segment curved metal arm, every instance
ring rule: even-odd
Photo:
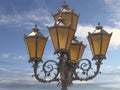
[[[87,59],[82,59],[79,64],[77,68],[73,69],[75,70],[74,73],[75,77],[73,77],[73,81],[74,80],[86,81],[92,79],[97,76],[98,72],[99,74],[100,67],[102,63],[100,62],[103,60],[96,60],[96,70],[94,71],[92,67],[92,63],[91,60]],[[79,73],[82,74],[82,75],[79,75]],[[84,77],[80,77],[83,75]],[[83,62],[84,61],[86,62]],[[80,71],[81,71],[81,72],[80,73]]]
[[[45,64],[44,62],[42,66],[39,66],[43,68],[42,69],[38,75],[38,69],[39,65],[38,67],[39,62],[35,62],[33,63],[34,75],[36,79],[40,82],[48,82],[57,81],[58,83],[59,79],[58,77],[57,79],[59,72],[57,65],[58,67],[58,63],[56,61],[52,60],[49,60],[45,62]],[[40,75],[41,75],[41,76],[40,77]]]

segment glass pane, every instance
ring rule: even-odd
[[[74,61],[78,60],[79,48],[80,48],[79,44],[71,44],[70,49],[70,56],[72,61]]]
[[[72,20],[73,24],[72,22],[72,27],[75,31],[76,30],[78,22],[78,16],[74,14],[73,15],[73,22]]]
[[[101,54],[100,51],[101,39],[100,37],[102,36],[99,34],[97,34],[92,36],[91,35],[93,43],[93,47],[95,55],[97,55]]]
[[[64,12],[63,14],[62,12],[62,17],[68,25],[72,25],[71,26],[75,31],[77,26],[78,21],[78,17],[75,13],[71,12]],[[61,15],[58,13],[54,15],[55,21],[58,21],[58,17]]]
[[[48,39],[44,38],[39,38],[41,37],[37,38],[37,58],[42,58],[42,57],[46,43],[46,40]]]
[[[81,44],[80,46],[79,57],[78,59],[81,60],[82,57],[84,52],[85,46]]]
[[[110,35],[103,34],[102,37],[102,55],[105,55],[109,44],[110,39]]]
[[[70,46],[70,45],[72,42],[72,40],[74,36],[75,31],[72,29],[69,30],[68,40],[67,43],[68,41],[67,48],[68,50]]]
[[[72,25],[72,13],[62,13],[62,17],[68,25]]]
[[[32,58],[36,57],[36,39],[32,37],[28,37],[30,38],[26,38],[26,42],[29,54],[30,58]]]
[[[89,35],[88,38],[89,43],[92,53],[93,57],[95,54],[93,48],[93,43],[92,45],[91,37]]]
[[[68,27],[59,27],[57,28],[58,32],[59,44],[59,48],[62,49],[66,49],[67,45],[66,47],[67,43],[68,35]]]
[[[54,48],[57,49],[58,49],[58,41],[56,29],[55,27],[52,28],[48,31],[50,31],[50,35],[53,42]]]

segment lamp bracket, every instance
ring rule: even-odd
[[[44,82],[42,83],[50,82],[48,83],[53,82],[58,82],[57,86],[59,86],[65,82],[67,83],[64,83],[68,86],[72,85],[73,83],[71,82],[77,80],[82,81],[86,81],[92,79],[97,76],[100,72],[99,72],[101,64],[102,64],[102,60],[93,60],[97,63],[96,64],[92,64],[93,61],[88,59],[83,59],[79,61],[81,62],[74,63],[70,63],[70,61],[68,60],[61,60],[60,58],[59,62],[57,62],[54,60],[48,60],[45,62],[39,62],[37,61],[33,63],[34,75],[32,75],[33,78],[33,76],[40,82]],[[61,55],[65,58],[61,58],[64,59],[65,59],[67,55]],[[43,64],[41,65],[40,66],[39,68],[39,63],[40,64]],[[38,74],[38,71],[40,71],[40,74]],[[91,66],[94,65],[96,66]],[[95,67],[97,68],[94,68]]]

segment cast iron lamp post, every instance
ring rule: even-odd
[[[42,34],[40,33],[38,28],[36,24],[34,29],[33,27],[33,31],[29,34],[24,36],[26,45],[28,50],[29,56],[29,62],[33,64],[34,76],[39,82],[44,82],[44,83],[48,82],[52,82],[57,81],[60,86],[62,87],[61,90],[67,90],[67,87],[71,85],[72,85],[72,81],[76,80],[85,81],[92,79],[99,73],[100,68],[103,59],[106,59],[106,54],[109,44],[112,33],[110,34],[105,31],[102,26],[101,27],[99,22],[98,25],[96,28],[96,30],[88,35],[87,38],[89,42],[91,49],[93,57],[92,60],[86,59],[82,59],[82,56],[84,52],[85,47],[86,47],[83,43],[78,41],[75,36],[79,15],[75,14],[73,10],[69,9],[65,1],[64,3],[57,13],[53,15],[55,22],[55,23],[52,27],[48,27],[49,31],[54,47],[55,51],[56,52],[53,53],[58,55],[59,62],[58,62],[55,60],[47,60],[44,64],[42,58],[44,50],[48,37],[46,37]],[[92,61],[93,59],[96,63],[95,64],[96,68],[97,69],[93,70],[92,65]],[[38,69],[40,68],[43,70],[41,70],[38,75]],[[43,63],[42,64],[42,65],[39,64]]]

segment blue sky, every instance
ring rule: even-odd
[[[40,30],[45,36],[49,36],[48,30],[47,30],[46,26],[50,26],[54,24],[54,21],[52,16],[51,13],[56,13],[63,3],[63,0],[0,0],[0,27],[1,31],[0,36],[0,73],[14,73],[14,74],[22,72],[22,73],[26,73],[31,74],[32,71],[31,64],[28,63],[28,57],[26,49],[23,38],[24,34],[31,32],[33,27],[35,23],[39,25],[38,26]],[[111,73],[111,72],[120,73],[120,60],[119,62],[120,54],[120,9],[119,11],[120,5],[120,1],[118,0],[66,0],[68,5],[70,9],[73,9],[76,13],[80,14],[76,35],[78,37],[79,41],[83,41],[87,46],[83,58],[87,58],[91,59],[92,58],[91,53],[86,37],[88,34],[88,32],[90,32],[94,31],[98,21],[100,21],[105,30],[109,32],[113,32],[113,33],[108,51],[106,57],[107,55],[107,60],[103,61],[102,69],[101,67],[102,72],[106,72]],[[49,39],[47,43],[43,57],[43,60],[52,59],[56,60],[56,56],[52,55],[54,51],[51,39]]]

